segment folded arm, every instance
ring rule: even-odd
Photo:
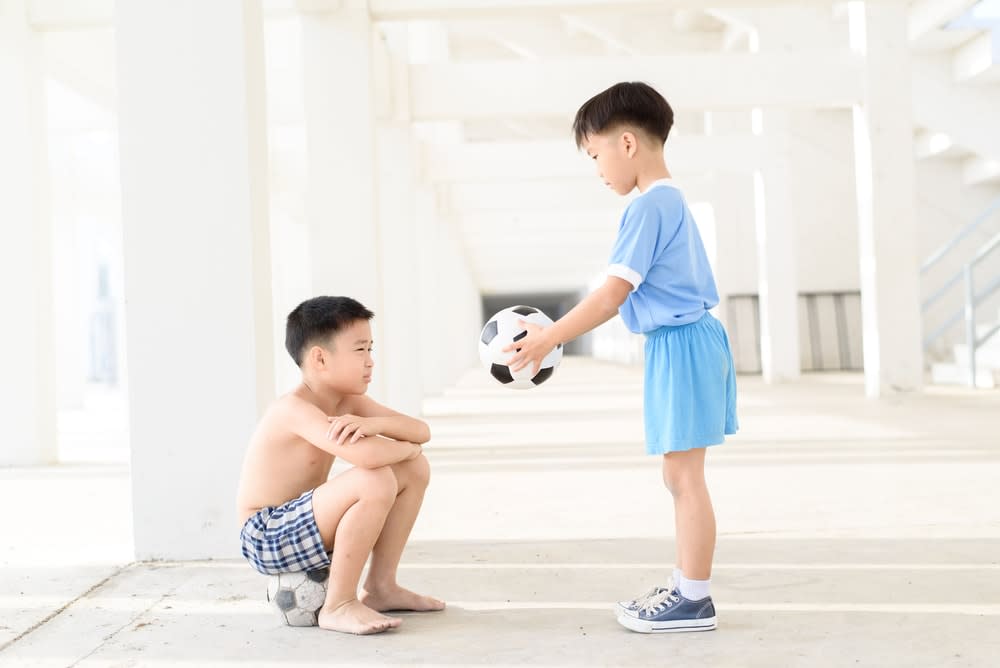
[[[295,400],[285,405],[283,418],[293,432],[316,447],[343,459],[361,468],[376,468],[401,462],[419,456],[423,450],[419,444],[403,439],[392,440],[378,436],[367,436],[349,444],[339,444],[327,437],[330,426],[327,416],[319,408],[305,401]]]
[[[348,411],[354,415],[368,421],[372,432],[392,439],[411,442],[422,445],[430,440],[431,435],[429,427],[426,422],[393,410],[364,395],[360,395],[351,398],[347,407]]]

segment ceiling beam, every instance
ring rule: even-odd
[[[684,9],[703,10],[706,4],[699,0],[464,0],[369,0],[370,13],[377,20],[482,19],[519,17],[531,19],[543,14],[582,13],[606,13],[622,14],[654,10],[668,12]],[[836,3],[832,0],[712,0],[710,5],[715,8],[799,7],[806,5],[821,7],[831,7]]]
[[[564,141],[508,142],[492,142],[449,144],[426,144],[422,146],[423,172],[431,182],[495,182],[526,181],[538,179],[587,178],[599,186],[595,163],[576,149],[570,138]],[[669,138],[664,149],[667,162],[677,174],[711,171],[744,173],[767,164],[770,154],[765,140],[761,137],[747,134],[727,136],[678,136]]]
[[[952,57],[952,70],[956,82],[993,81],[1000,79],[1000,37],[994,31],[987,31],[975,37],[954,51]]]
[[[968,186],[973,186],[996,182],[1000,181],[1000,161],[977,156],[973,156],[965,159],[962,164],[962,171],[963,183]]]
[[[908,34],[911,41],[917,40],[932,31],[942,28],[974,5],[979,0],[918,0],[911,5],[908,14]]]
[[[113,23],[115,0],[29,0],[28,5],[28,21],[32,28],[40,31],[85,29],[99,27],[110,27]]]
[[[486,182],[456,182],[437,185],[441,212],[459,215],[486,213],[561,212],[569,211],[590,212],[599,211],[615,220],[630,200],[613,192],[592,175],[584,177],[516,181],[509,178]],[[711,201],[717,192],[714,176],[677,175],[676,179],[688,202]],[[745,178],[752,178],[749,172]]]
[[[952,77],[951,61],[947,56],[937,57],[913,57],[913,116],[915,125],[947,134],[955,144],[986,157],[1000,161],[1000,132],[992,115],[984,111],[991,109],[1000,109],[1000,95],[989,86],[973,86],[956,84]]]
[[[660,90],[677,109],[748,109],[756,107],[808,108],[847,108],[863,100],[862,78],[864,62],[861,56],[845,49],[822,52],[777,54],[709,53],[635,58],[612,57],[533,62],[514,61],[415,65],[410,67],[411,116],[418,121],[459,120],[547,115],[570,116],[581,104],[603,88],[619,81],[645,81]]]
[[[585,177],[515,181],[507,179],[486,182],[455,182],[442,186],[441,209],[451,212],[501,212],[587,210],[621,210],[624,204],[623,200],[591,175]]]

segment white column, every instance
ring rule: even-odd
[[[760,315],[761,361],[763,379],[769,383],[798,379],[800,375],[798,305],[797,234],[796,215],[807,215],[806,211],[796,208],[792,171],[797,167],[790,140],[791,112],[779,109],[754,110],[760,116],[753,122],[764,127],[753,127],[766,138],[769,151],[767,163],[755,177],[756,221],[758,259],[758,287]],[[817,10],[780,9],[756,11],[757,39],[761,51],[771,53],[807,49],[809,39],[817,39],[818,28],[830,20],[819,18]]]
[[[434,192],[426,187],[418,187],[413,197],[414,205],[413,214],[419,240],[419,257],[418,282],[421,304],[428,305],[419,310],[419,356],[421,382],[425,396],[440,394],[447,381],[444,366],[448,353],[447,348],[450,337],[448,333],[451,318],[452,304],[449,298],[441,298],[443,285],[440,279],[443,273],[441,246],[439,237],[440,223]]]
[[[918,263],[916,248],[915,191],[911,86],[906,4],[900,3],[851,3],[851,42],[867,54],[865,106],[854,110],[855,148],[858,204],[863,341],[866,394],[878,398],[883,392],[920,390],[923,378]]]
[[[454,382],[465,372],[479,364],[477,342],[483,323],[481,309],[481,293],[462,238],[460,227],[453,217],[438,211],[438,255],[441,272],[438,279],[438,302],[445,310],[446,316],[441,348],[444,382],[446,386]]]
[[[386,370],[381,362],[385,325],[383,309],[376,207],[375,170],[375,122],[372,55],[372,24],[363,3],[352,2],[333,13],[306,13],[302,18],[303,64],[307,153],[306,216],[309,233],[310,263],[313,295],[343,295],[355,298],[377,314],[374,324],[376,369],[369,391],[376,399],[385,400]]]
[[[55,369],[54,360],[51,220],[48,209],[44,81],[39,38],[27,25],[27,2],[15,0],[0,8],[0,129],[0,296],[5,316],[0,331],[0,367],[4,376],[0,384],[0,422],[3,426],[3,445],[0,449],[0,465],[25,465],[53,463],[57,456]]]
[[[135,548],[138,560],[237,557],[235,495],[243,454],[263,405],[274,396],[267,210],[267,176],[262,25],[259,2],[211,3],[189,0],[167,3],[140,0],[118,4],[115,14],[124,249],[129,403]]]
[[[796,248],[796,230],[790,169],[792,157],[789,147],[787,117],[780,112],[768,112],[765,133],[769,138],[770,159],[762,172],[754,174],[755,210],[757,241],[761,360],[764,381],[770,383],[797,379],[800,374]]]
[[[420,344],[421,307],[420,274],[421,245],[427,242],[418,233],[418,221],[414,209],[414,174],[413,145],[409,123],[397,121],[380,121],[377,130],[378,182],[378,220],[381,256],[382,311],[380,317],[382,336],[382,348],[378,358],[385,384],[384,395],[389,407],[410,414],[419,414],[423,395],[421,378],[420,357],[424,352]]]
[[[430,379],[424,390],[429,394],[435,393],[447,388],[471,368],[478,366],[478,339],[483,325],[480,288],[467,254],[459,225],[455,219],[455,212],[449,208],[450,197],[447,193],[447,186],[438,185],[435,191],[420,189],[417,199],[418,211],[424,243],[422,248],[421,289],[426,303],[433,307],[421,309],[422,326],[421,351],[428,351],[428,357],[422,360],[424,378]]]

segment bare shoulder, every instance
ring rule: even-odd
[[[258,424],[257,432],[259,436],[265,436],[270,439],[279,438],[290,435],[295,431],[293,428],[296,422],[317,409],[310,403],[292,393],[289,393],[278,398],[271,403],[264,412]]]
[[[278,397],[269,407],[267,413],[272,414],[277,417],[287,416],[291,414],[300,413],[313,405],[293,392]]]

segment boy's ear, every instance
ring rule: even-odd
[[[314,367],[321,368],[327,363],[325,358],[326,354],[322,347],[315,345],[309,349],[308,358]]]
[[[634,157],[638,147],[638,137],[632,131],[626,130],[621,134],[620,141],[623,150],[628,158]]]

